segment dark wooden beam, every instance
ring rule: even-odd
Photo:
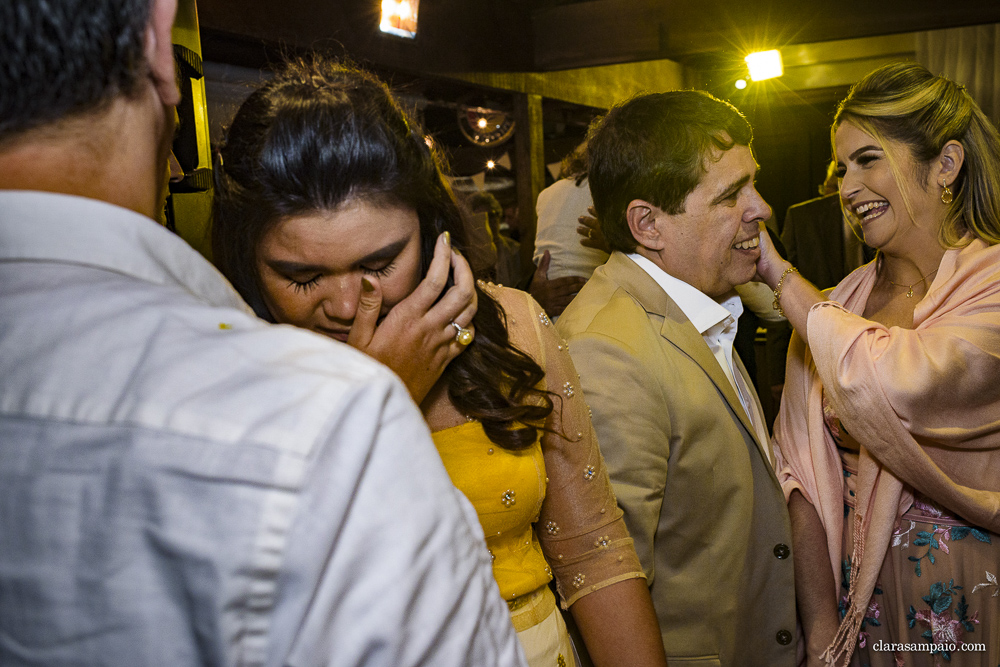
[[[514,116],[516,125],[515,140],[515,165],[518,212],[522,266],[528,266],[532,260],[537,222],[535,205],[538,195],[545,186],[544,141],[542,129],[542,100],[541,95],[518,93],[514,95]]]
[[[506,72],[450,72],[442,75],[478,86],[539,96],[585,106],[605,109],[620,101],[640,92],[657,92],[691,86],[690,76],[680,64],[667,60],[656,60],[605,66],[538,73]]]
[[[512,5],[505,0],[434,0],[421,3],[417,37],[411,40],[381,33],[378,27],[381,2],[377,0],[239,0],[198,0],[201,23],[207,34],[244,38],[290,50],[318,49],[334,55],[405,71],[429,73],[449,69],[494,70],[527,70],[533,67],[530,18],[527,8]]]

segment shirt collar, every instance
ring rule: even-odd
[[[735,291],[728,294],[720,301],[713,299],[691,285],[669,274],[650,260],[636,253],[626,255],[655,280],[701,334],[719,324],[723,324],[731,318],[733,326],[744,310],[739,297]]]
[[[214,306],[233,307],[250,312],[239,295],[216,269],[181,238],[143,215],[102,201],[63,194],[28,191],[0,191],[0,261],[48,261],[90,266],[132,276],[156,284],[178,286]]]

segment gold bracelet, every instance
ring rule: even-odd
[[[785,315],[779,303],[780,298],[785,277],[791,272],[798,273],[798,269],[793,266],[790,266],[785,269],[775,287],[773,291],[774,299],[772,306],[773,309],[778,311],[778,314],[782,317],[786,316]]]

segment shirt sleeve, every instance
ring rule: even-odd
[[[526,294],[517,293],[519,300],[507,295],[502,299],[515,345],[532,355],[546,371],[545,384],[555,405],[541,439],[548,483],[536,530],[545,555],[552,567],[563,607],[567,608],[586,594],[627,579],[645,577],[612,488],[576,371],[569,355],[567,343],[560,338],[550,320],[538,304]]]
[[[523,667],[523,654],[496,585],[481,529],[473,508],[452,485],[433,446],[427,427],[398,380],[388,380],[354,397],[332,415],[326,437],[312,461],[287,546],[282,572],[285,613],[275,615],[283,624],[271,629],[279,644],[288,645],[287,653],[279,650],[269,665],[490,665]]]

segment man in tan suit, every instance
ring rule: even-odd
[[[758,399],[732,343],[741,306],[733,288],[755,277],[760,224],[771,212],[754,187],[757,166],[750,148],[751,128],[734,107],[703,93],[686,91],[640,96],[613,108],[593,132],[590,147],[590,184],[603,233],[613,252],[564,312],[557,325],[569,345],[628,527],[646,572],[670,664],[789,667],[796,663],[796,623],[790,525]]]

